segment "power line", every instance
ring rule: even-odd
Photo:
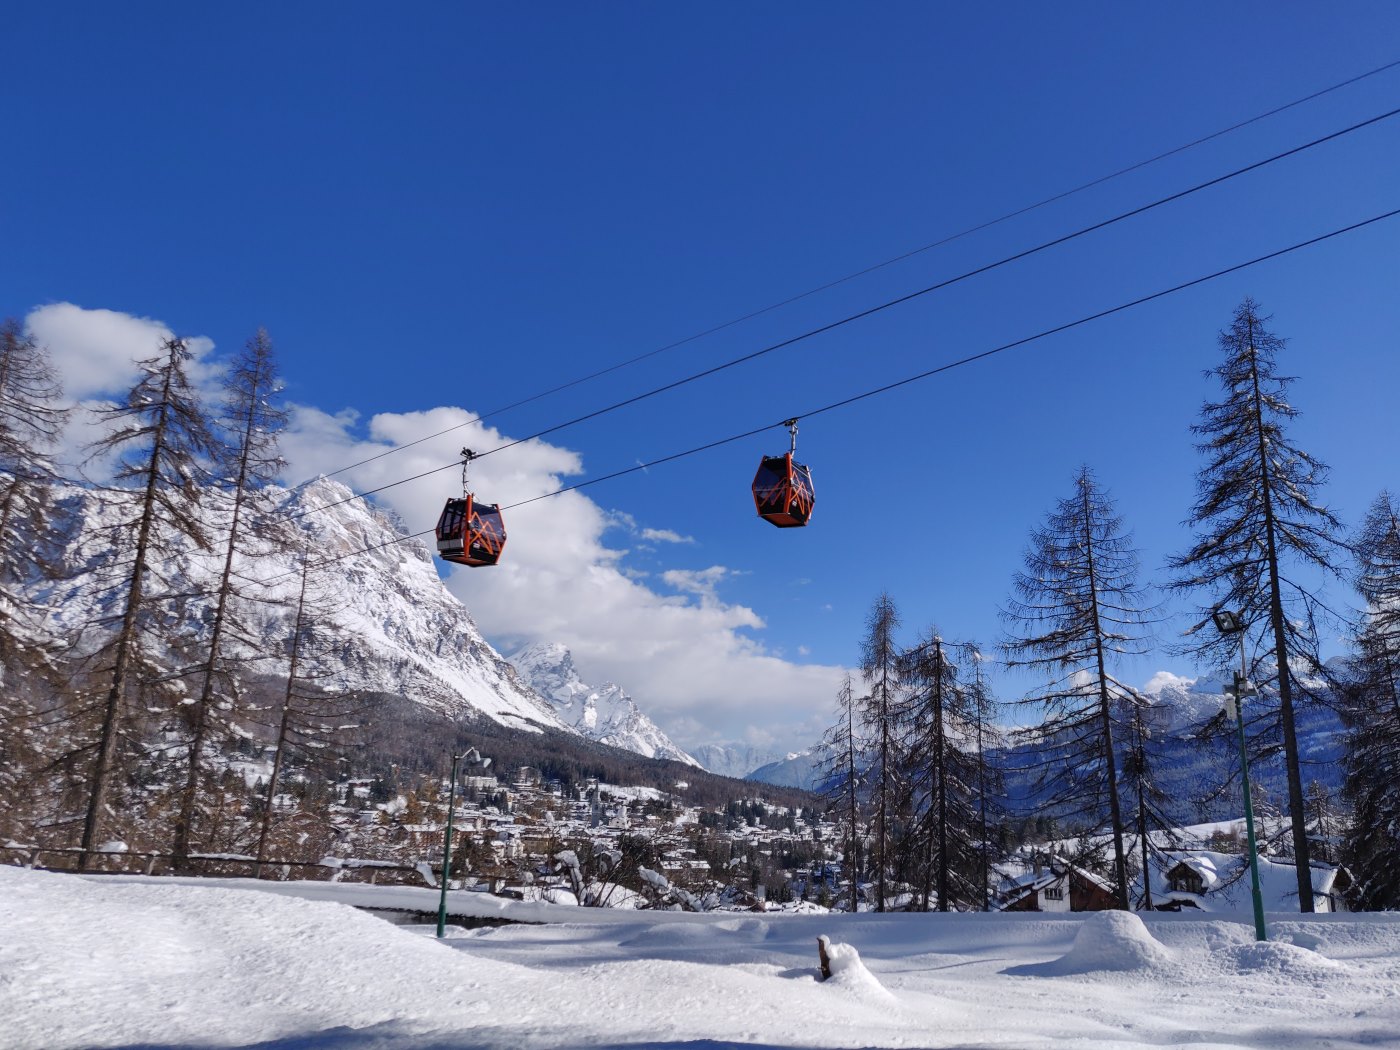
[[[475,455],[478,459],[557,432],[687,385],[922,297],[1061,245],[1224,183],[1396,116],[1400,108],[1395,108],[1368,119],[1137,207],[981,266],[771,344],[749,353],[511,441]],[[356,494],[318,509],[327,509],[381,492],[459,466],[460,459]],[[313,511],[307,510],[291,516],[297,519]]]
[[[320,476],[332,477],[517,408],[574,387],[731,328],[880,270],[983,231],[1124,176],[1399,66],[1397,59],[1186,143],[1087,182],[889,258],[715,326],[481,414],[469,420],[394,447]],[[313,478],[299,483],[294,488],[308,484]]]
[[[809,419],[889,392],[1091,323],[1145,304],[1368,227],[1400,215],[1400,207],[1158,291],[962,358],[795,415],[799,418]],[[502,507],[506,511],[682,459],[786,425],[788,417],[778,421],[568,486]],[[418,538],[435,531],[429,528],[414,534],[335,556],[317,563],[314,567],[320,568],[348,558]],[[322,510],[339,504],[327,504]]]

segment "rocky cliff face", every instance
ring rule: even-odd
[[[539,643],[523,648],[509,657],[525,682],[551,702],[559,719],[581,734],[603,743],[650,757],[673,760],[698,767],[700,763],[676,746],[659,727],[646,716],[620,687],[612,682],[592,687],[583,681],[576,670],[570,650],[561,644]]]
[[[359,500],[332,506],[352,494],[344,486],[324,478],[298,490],[278,493],[279,518],[303,532],[312,562],[348,555],[311,574],[311,589],[321,597],[326,610],[315,623],[326,644],[319,645],[316,671],[329,688],[399,695],[452,718],[479,714],[518,729],[568,728],[556,715],[554,707],[518,678],[513,667],[485,640],[465,607],[443,587],[428,549],[419,541],[396,542],[402,534],[386,516]],[[105,633],[98,620],[114,603],[113,581],[121,579],[121,530],[130,522],[121,499],[73,487],[62,498],[57,532],[67,537],[59,552],[69,577],[35,595],[49,609],[47,627],[51,633],[95,649]],[[266,548],[239,560],[237,569],[257,601],[242,602],[240,612],[250,629],[228,640],[230,654],[245,660],[249,673],[284,674],[283,648],[290,632],[300,580],[299,555]],[[182,642],[197,644],[209,621],[222,562],[222,544],[207,554],[183,548],[152,567],[161,590],[186,594],[163,639],[158,624],[149,634],[174,652]],[[216,525],[219,512],[211,506],[206,512]]]

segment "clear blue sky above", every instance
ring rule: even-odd
[[[699,332],[1114,171],[1400,57],[1400,9],[1393,4],[1190,4],[1155,13],[1129,5],[680,5],[306,5],[24,5],[6,12],[6,162],[0,170],[0,313],[19,316],[60,301],[152,318],[230,351],[262,324],[276,339],[293,401],[338,413],[410,413],[448,405],[482,412]],[[1146,582],[1183,547],[1198,461],[1187,429],[1213,390],[1203,376],[1236,303],[1252,294],[1288,339],[1299,442],[1334,468],[1327,498],[1353,524],[1381,487],[1400,485],[1393,407],[1400,380],[1400,220],[1395,220],[803,424],[798,447],[815,474],[819,503],[810,529],[777,531],[755,520],[746,490],[759,456],[786,447],[782,430],[587,490],[599,507],[696,541],[653,547],[611,536],[628,574],[665,598],[748,607],[766,624],[732,629],[792,664],[852,665],[870,601],[889,589],[913,634],[927,626],[990,643],[1028,535],[1087,462],[1115,497],[1142,550]],[[1293,159],[684,388],[549,437],[582,457],[582,480],[759,426],[1400,207],[1400,117]],[[996,259],[1399,106],[1398,68],[1129,175],[491,420],[507,436],[521,436]],[[1164,652],[1124,670],[1139,682],[1157,669],[1193,670]],[[503,643],[533,640],[517,625],[499,631],[478,611],[484,632]],[[448,461],[461,441],[450,435],[429,448]],[[704,717],[674,708],[696,741]],[[727,568],[700,588],[686,572]],[[1165,645],[1185,623],[1178,616],[1158,631]]]

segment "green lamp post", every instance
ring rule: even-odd
[[[458,770],[460,762],[480,763],[484,768],[489,767],[491,760],[483,758],[474,746],[462,754],[454,756],[452,762],[444,846],[444,855],[440,885],[440,896],[436,934],[439,939],[445,937],[447,887],[449,881],[452,840],[453,818],[455,806],[455,790],[458,778]]]
[[[1221,608],[1211,614],[1217,629],[1225,637],[1237,635],[1239,639],[1240,670],[1234,673],[1232,691],[1227,694],[1227,711],[1237,727],[1251,879],[1251,885],[1256,941],[1267,941],[1267,935],[1263,908],[1247,755],[1246,739],[1242,706],[1245,697],[1257,695],[1257,689],[1248,681],[1245,645],[1245,626],[1237,613]]]

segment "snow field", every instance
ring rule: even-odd
[[[1272,943],[1255,945],[1250,927],[1233,918],[1125,915],[703,915],[528,906],[518,917],[581,920],[465,931],[455,929],[439,944],[428,927],[399,927],[332,901],[299,899],[297,883],[266,892],[205,880],[88,878],[0,867],[0,1045],[9,1050],[103,1047],[225,1047],[274,1045],[282,1050],[615,1047],[912,1047],[1097,1048],[1175,1045],[1269,1048],[1400,1046],[1400,923],[1395,916],[1271,917]],[[830,936],[833,978],[818,981],[816,940]],[[382,903],[393,908],[402,892],[390,892]],[[356,900],[380,891],[358,885]]]

